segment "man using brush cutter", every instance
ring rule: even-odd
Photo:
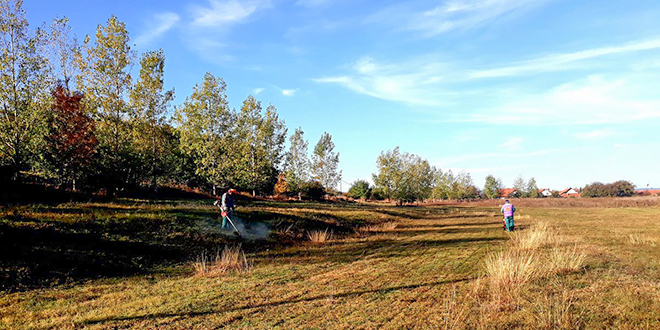
[[[222,219],[222,223],[221,228],[226,229],[230,229],[230,223],[233,227],[233,223],[231,223],[231,217],[235,208],[234,200],[232,196],[237,191],[234,189],[230,189],[223,194],[220,201],[216,200],[214,204],[215,206],[219,206],[221,211]]]
[[[509,200],[505,200],[505,204],[501,207],[501,211],[503,214],[505,227],[507,231],[513,231],[514,229],[514,214],[516,210],[514,206],[510,204]]]

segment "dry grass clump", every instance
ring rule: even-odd
[[[528,230],[515,232],[511,234],[511,244],[514,248],[522,250],[535,250],[543,246],[557,242],[557,237],[556,232],[548,227],[547,223],[543,222],[539,222]]]
[[[655,240],[647,236],[642,234],[637,233],[635,234],[631,234],[628,236],[628,240],[631,245],[643,245],[656,246]]]
[[[389,222],[385,222],[377,224],[362,226],[355,229],[356,233],[360,235],[365,235],[371,233],[389,232],[397,228],[398,224],[396,222],[392,221],[387,221]]]
[[[324,243],[329,241],[332,240],[333,235],[333,231],[329,230],[327,227],[324,231],[320,230],[316,230],[308,231],[307,233],[307,237],[311,242],[316,243]]]
[[[539,269],[534,251],[524,250],[514,248],[496,253],[486,258],[485,263],[485,270],[491,285],[491,287],[505,289],[516,288],[534,278],[535,278],[539,271]]]
[[[547,261],[543,264],[546,274],[555,274],[572,272],[580,270],[584,262],[586,256],[582,253],[578,252],[576,244],[572,249],[555,248],[551,250],[550,256]]]
[[[240,245],[236,246],[225,246],[221,253],[219,249],[214,256],[210,256],[203,252],[199,255],[193,263],[193,267],[196,276],[211,276],[218,275],[233,271],[241,273],[248,272],[252,266],[248,261]]]
[[[582,267],[586,256],[579,252],[576,245],[572,249],[562,248],[563,239],[545,223],[539,223],[526,231],[511,234],[511,240],[505,250],[494,254],[486,258],[485,265],[485,272],[492,288],[498,291],[512,292],[522,284],[534,279],[578,270]],[[545,247],[549,249],[541,249]]]

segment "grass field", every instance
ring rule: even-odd
[[[559,207],[545,201],[520,203],[516,224],[519,230],[510,235],[503,231],[497,202],[407,207],[368,204],[245,202],[237,214],[250,230],[266,224],[272,231],[266,240],[258,240],[256,236],[241,240],[218,230],[217,210],[207,201],[163,201],[158,203],[127,199],[112,204],[92,203],[20,206],[2,209],[0,224],[3,259],[0,263],[3,289],[0,301],[0,329],[65,328],[111,329],[120,328],[154,329],[158,328],[315,329],[340,328],[367,329],[427,328],[432,329],[590,328],[660,329],[660,208],[655,198],[646,204],[620,202],[604,205],[579,204]],[[193,269],[203,251],[212,257],[218,249],[239,244],[246,253],[247,270],[201,274]],[[314,230],[332,232],[332,239],[321,243],[307,240]]]

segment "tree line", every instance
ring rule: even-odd
[[[367,180],[355,180],[348,192],[349,196],[356,199],[383,199],[394,200],[400,205],[411,202],[430,200],[459,200],[481,198],[493,199],[502,197],[502,191],[505,187],[500,179],[492,175],[486,176],[483,190],[479,190],[474,184],[469,173],[463,172],[455,174],[450,170],[444,172],[440,169],[430,165],[428,161],[419,156],[402,151],[398,147],[381,153],[376,161],[377,173],[372,174],[373,186]],[[621,180],[613,183],[607,184],[595,182],[584,187],[581,191],[581,197],[615,197],[632,196],[634,192],[634,184]],[[514,180],[511,196],[503,197],[528,198],[541,198],[535,177],[525,180],[521,175]],[[552,197],[559,197],[558,192],[552,192]]]
[[[301,127],[289,137],[290,149],[285,151],[288,129],[273,105],[263,106],[252,94],[246,98],[239,109],[231,109],[227,100],[225,80],[208,72],[181,105],[172,106],[175,91],[164,88],[165,53],[161,50],[148,51],[138,56],[132,46],[125,24],[112,15],[104,25],[99,24],[93,38],[89,34],[80,42],[73,34],[67,18],[58,18],[31,31],[20,0],[0,0],[0,161],[3,171],[9,171],[13,181],[20,181],[29,176],[68,189],[104,190],[111,195],[126,188],[153,187],[164,184],[177,184],[203,188],[216,193],[218,188],[236,187],[256,193],[270,193],[277,185],[279,192],[303,193],[314,187],[322,190],[334,188],[341,177],[338,167],[339,157],[330,134],[324,133],[314,148],[310,159]],[[131,74],[136,63],[140,68],[134,80]]]

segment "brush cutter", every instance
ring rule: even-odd
[[[237,237],[242,237],[242,235],[235,225],[231,218],[229,217],[227,212],[223,211],[224,212],[221,212],[222,217],[226,217],[229,222],[234,229],[235,230],[234,235],[239,236]]]

